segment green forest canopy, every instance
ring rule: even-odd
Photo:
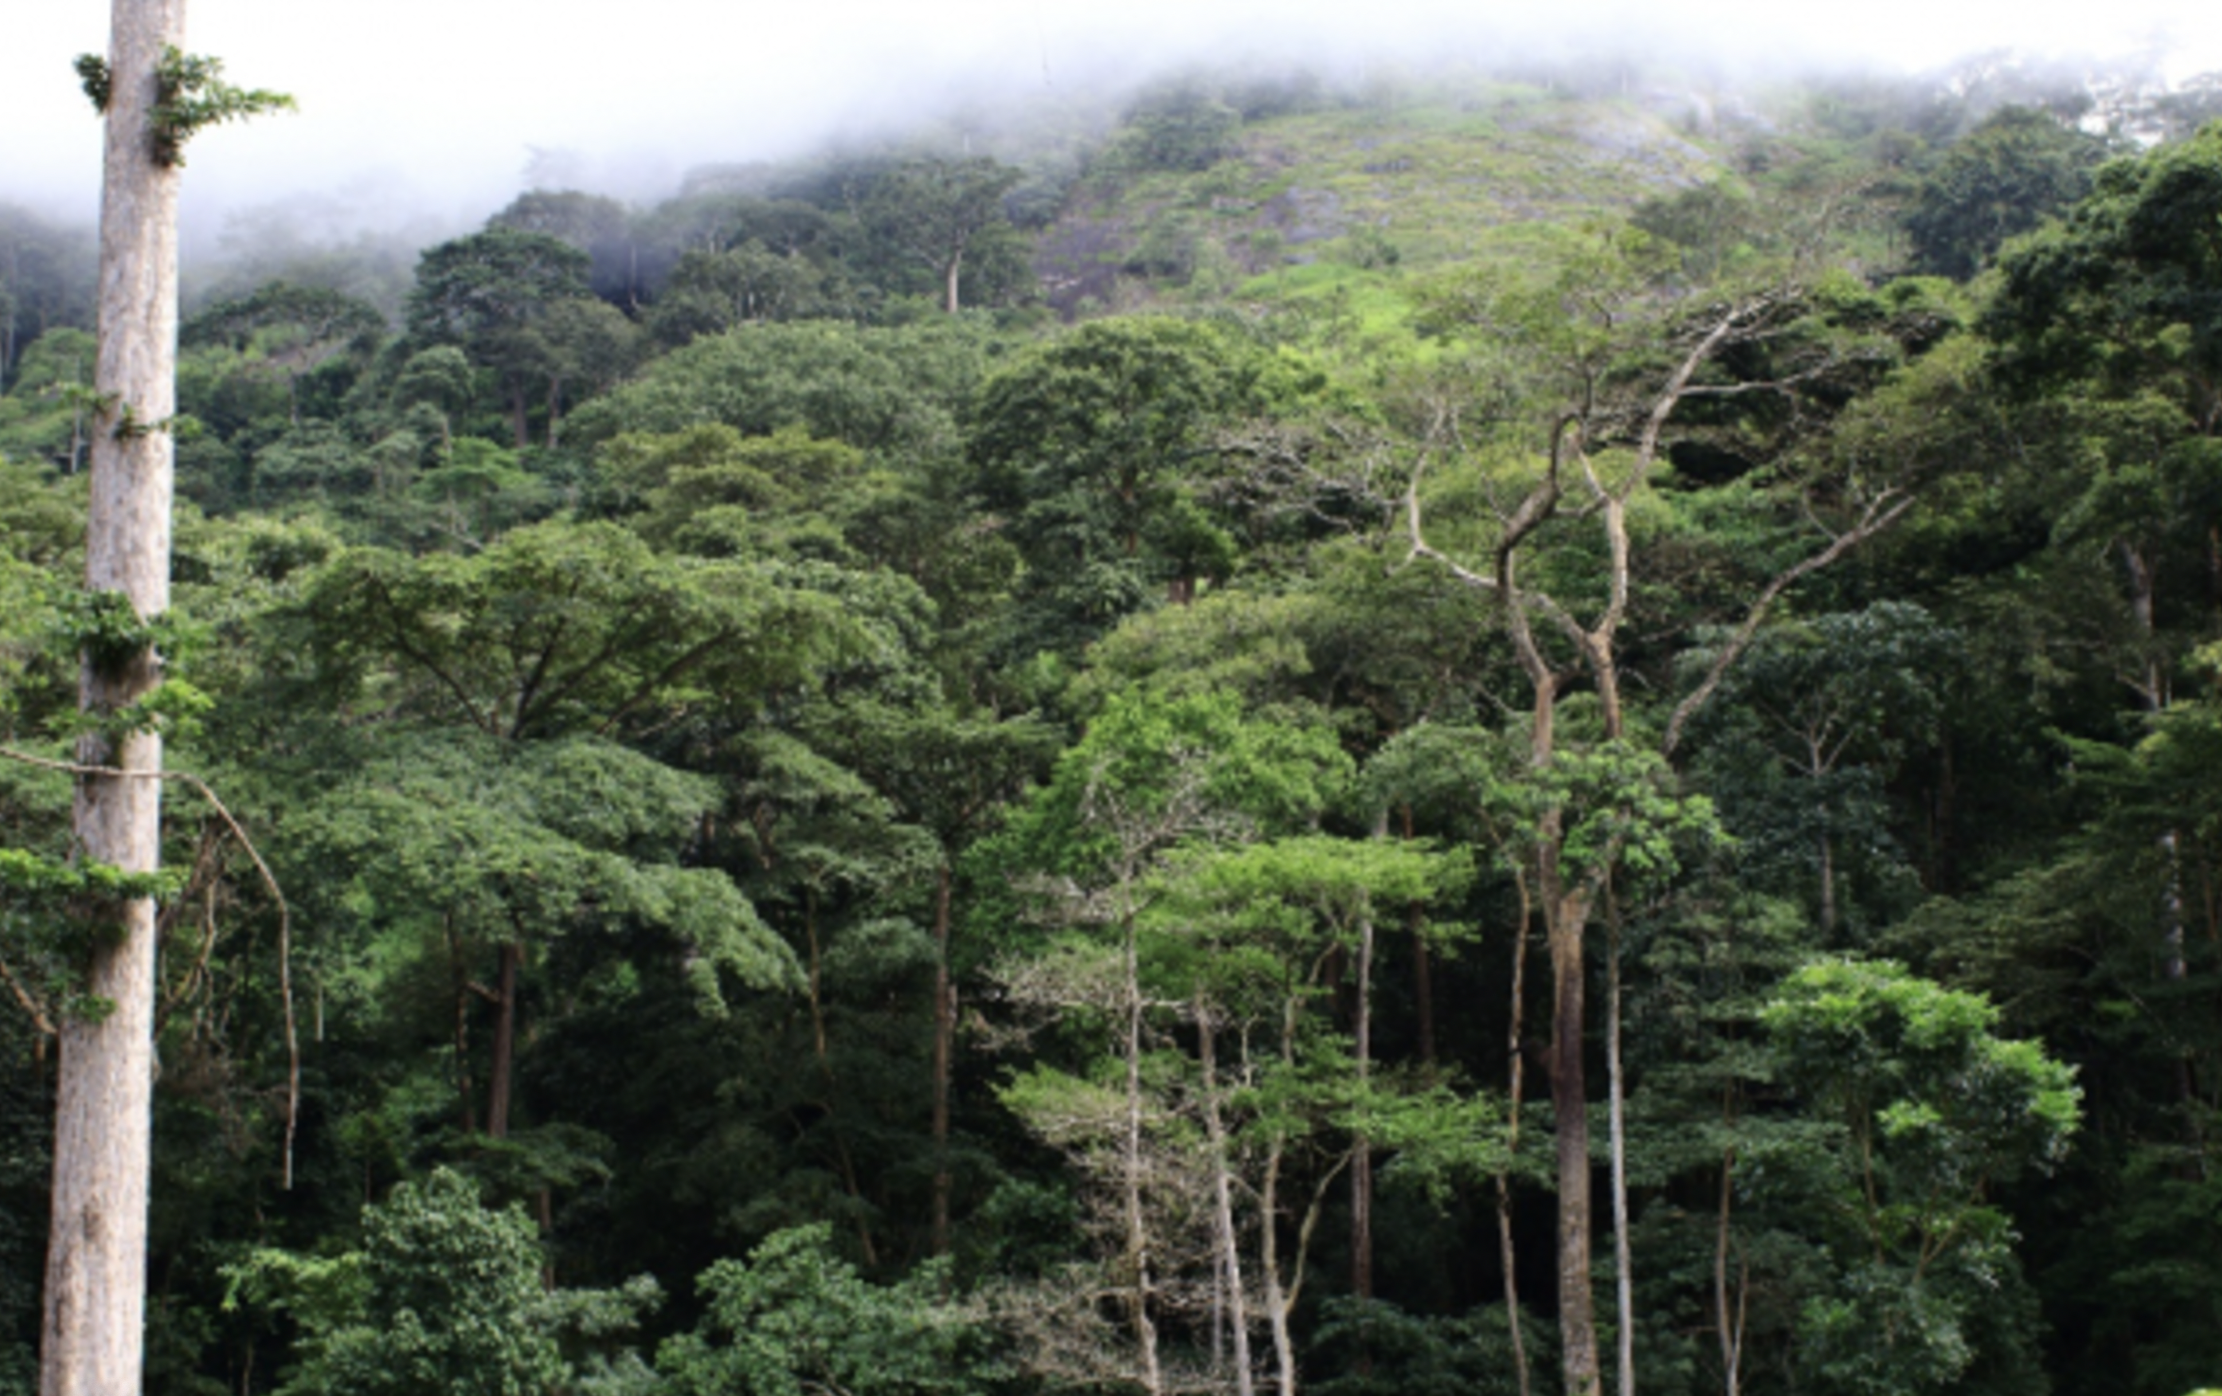
[[[2222,1379],[2222,569],[2222,129],[2169,106],[2139,149],[2042,91],[1987,106],[1915,85],[1829,88],[1721,120],[1565,83],[1415,81],[1367,90],[1196,74],[1145,89],[1099,138],[831,158],[645,205],[539,190],[424,255],[396,296],[328,263],[209,296],[182,335],[175,687],[152,720],[243,821],[290,899],[304,1067],[294,1188],[279,1188],[287,1073],[275,903],[223,826],[181,789],[169,823],[147,1384],[157,1392],[519,1392],[1546,1391],[1633,1371],[1648,1392],[2188,1392]],[[89,253],[71,231],[0,208],[0,740],[17,757],[65,759],[72,734],[90,360]],[[88,876],[66,876],[68,778],[12,759],[0,764],[0,1392],[33,1382],[54,1022],[93,1009],[72,986]],[[1595,1276],[1569,1302],[1563,1207],[1578,1182]]]

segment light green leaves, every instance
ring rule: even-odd
[[[962,1396],[982,1389],[992,1372],[985,1333],[968,1311],[946,1298],[947,1262],[930,1262],[894,1285],[874,1285],[831,1251],[831,1226],[820,1224],[775,1232],[742,1261],[724,1260],[712,1265],[698,1281],[709,1310],[696,1330],[663,1343],[656,1364],[676,1396],[808,1396],[831,1391],[856,1396]]]
[[[157,100],[149,114],[155,163],[167,167],[183,167],[183,148],[192,137],[205,128],[275,111],[296,109],[296,100],[290,95],[266,89],[243,89],[222,81],[223,61],[206,55],[189,55],[167,45],[156,68]],[[104,73],[96,94],[94,76],[79,59],[79,69],[88,93],[105,112],[108,82]]]
[[[1973,1330],[2012,1264],[2009,1220],[1987,1200],[1989,1188],[2031,1168],[2047,1170],[2062,1157],[2081,1117],[2073,1069],[2050,1058],[2039,1044],[1996,1038],[1997,1010],[1978,995],[1947,989],[1892,963],[1823,959],[1791,975],[1761,1016],[1782,1080],[1841,1132],[1842,1148],[1813,1157],[1845,1262],[1830,1292],[1808,1301],[1801,1327],[1827,1390],[1848,1393],[1931,1391],[1954,1381],[1974,1358]]]

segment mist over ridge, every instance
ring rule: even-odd
[[[396,0],[375,19],[320,14],[314,27],[246,0],[203,0],[194,12],[194,48],[223,56],[237,80],[293,90],[303,114],[209,134],[195,150],[184,210],[189,296],[217,281],[235,285],[253,268],[346,254],[404,263],[412,250],[470,229],[527,189],[579,189],[643,207],[679,194],[702,172],[784,164],[895,146],[989,153],[1020,166],[1084,157],[1144,83],[1186,73],[1214,81],[1304,73],[1345,95],[1454,74],[1576,87],[1591,95],[1658,99],[1677,92],[1764,108],[1801,83],[1880,80],[1980,83],[2003,66],[2052,86],[2156,88],[2222,65],[2222,23],[2179,6],[1969,8],[1942,15],[1899,4],[1867,8],[1855,26],[1800,21],[1778,7],[1700,0],[1664,7],[1598,2],[1483,16],[1466,7],[1419,2],[1369,9],[1144,0],[1103,14],[1064,15],[1025,0],[974,0],[925,15],[874,3],[824,6],[815,17],[744,26],[680,0],[641,0],[618,29],[598,7],[557,2],[524,27],[501,8]],[[14,21],[0,80],[25,96],[26,113],[0,162],[0,203],[24,204],[61,223],[90,225],[96,195],[98,130],[67,72],[67,55],[104,41],[105,6],[74,0]]]

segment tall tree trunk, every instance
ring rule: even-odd
[[[962,256],[961,251],[953,255],[946,264],[944,272],[945,292],[945,308],[948,313],[954,315],[960,310],[959,293],[959,285]]]
[[[507,1139],[509,1131],[517,1016],[517,978],[523,955],[521,942],[511,941],[501,945],[496,993],[496,1018],[490,1071],[487,1134],[492,1139]]]
[[[526,387],[520,378],[512,384],[510,396],[514,447],[521,452],[530,446]]]
[[[1424,902],[1415,900],[1407,907],[1407,924],[1413,940],[1414,961],[1413,966],[1417,1048],[1423,1068],[1431,1080],[1437,1063],[1437,1052],[1430,949],[1425,936],[1426,910]],[[1408,842],[1415,837],[1415,822],[1411,806],[1407,803],[1401,807],[1401,833]]]
[[[858,1204],[863,1202],[860,1177],[849,1148],[838,1104],[842,1096],[830,1056],[830,1039],[823,991],[822,946],[818,928],[816,888],[805,885],[805,928],[808,959],[806,983],[814,1053],[822,1090],[822,1106],[835,1153],[835,1160],[847,1195]],[[856,1208],[859,1245],[868,1266],[878,1266],[878,1256],[867,1218],[870,1209],[860,1205]]]
[[[2154,649],[2156,586],[2155,572],[2138,548],[2126,542],[2121,546],[2131,583],[2131,608],[2147,653],[2141,683],[2136,685],[2146,712],[2156,715],[2166,711],[2171,699],[2168,683]],[[2171,981],[2182,981],[2187,975],[2179,831],[2170,828],[2157,841],[2166,873],[2162,901],[2162,935],[2165,976]],[[2187,1050],[2179,1054],[2176,1066],[2178,1094],[2190,1117],[2194,1143],[2201,1142],[2196,1116],[2197,1094],[2193,1079],[2191,1053]]]
[[[1820,879],[1820,926],[1824,945],[1832,944],[1838,919],[1833,858],[1833,840],[1825,830],[1817,836]]]
[[[1130,913],[1125,925],[1124,990],[1127,1011],[1124,1036],[1126,1108],[1122,1146],[1122,1181],[1127,1238],[1127,1264],[1132,1291],[1130,1315],[1142,1361],[1145,1396],[1163,1396],[1165,1388],[1159,1359],[1155,1321],[1151,1311],[1152,1290],[1150,1250],[1143,1204],[1141,1049],[1144,1002],[1139,982],[1137,924]]]
[[[952,1178],[948,1157],[953,1037],[956,1004],[950,970],[951,896],[951,871],[946,861],[937,868],[934,934],[936,949],[934,1008],[932,1136],[935,1160],[932,1211],[932,1248],[935,1255],[947,1254],[950,1243],[950,1208]]]
[[[1260,1228],[1261,1262],[1269,1327],[1276,1354],[1276,1396],[1295,1396],[1298,1370],[1290,1319],[1298,1304],[1305,1281],[1309,1249],[1331,1185],[1343,1165],[1339,1162],[1319,1179],[1298,1219],[1295,1248],[1287,1263],[1288,1277],[1284,1282],[1278,1232],[1280,1204],[1279,1184],[1286,1155],[1287,1137],[1276,1128],[1266,1146],[1266,1163],[1260,1194]],[[1279,1049],[1282,1069],[1294,1070],[1296,1034],[1304,998],[1294,995],[1284,1000]]]
[[[1352,1293],[1364,1301],[1374,1296],[1372,1215],[1373,1181],[1369,1140],[1361,1131],[1352,1143],[1350,1207],[1351,1211]],[[1354,1013],[1354,1047],[1356,1071],[1362,1092],[1370,1077],[1371,1043],[1370,983],[1375,946],[1375,924],[1370,907],[1360,916]],[[1374,828],[1377,839],[1386,837],[1386,811]],[[1370,1361],[1361,1353],[1361,1365]]]
[[[1215,1033],[1211,1010],[1199,997],[1196,1007],[1206,1129],[1213,1176],[1214,1229],[1220,1257],[1220,1277],[1229,1311],[1236,1396],[1254,1396],[1253,1358],[1250,1351],[1247,1306],[1240,1256],[1239,1235],[1234,1216],[1228,1147],[1216,1078]]]
[[[155,906],[149,898],[114,905],[110,933],[93,937],[85,992],[113,1006],[103,1014],[71,1013],[60,1026],[50,1241],[45,1272],[41,1396],[133,1396],[141,1390],[153,1061]],[[120,592],[142,618],[168,609],[173,465],[174,366],[177,334],[177,169],[155,161],[148,122],[163,50],[183,42],[184,0],[113,0],[101,228],[96,389],[106,400],[92,442],[86,585],[91,592]],[[159,861],[161,741],[154,733],[136,733],[112,743],[96,735],[80,739],[79,762],[147,774],[79,779],[74,831],[86,859],[141,873],[155,871]],[[160,660],[149,648],[114,666],[84,665],[79,704],[88,713],[109,713],[145,695],[160,679]]]
[[[442,918],[449,945],[454,996],[453,1048],[455,1079],[461,1128],[466,1137],[477,1134],[475,1090],[470,1067],[469,1036],[469,1018],[473,987],[464,961],[461,943],[450,912]]]
[[[1737,1149],[1732,1142],[1723,1150],[1717,1211],[1716,1251],[1714,1268],[1715,1316],[1723,1370],[1724,1396],[1740,1396],[1740,1381],[1749,1275],[1739,1272],[1736,1301],[1732,1315],[1729,1293],[1728,1269],[1733,1243],[1732,1225],[1733,1183]],[[1731,1133],[1735,1125],[1735,1094],[1733,1084],[1724,1093],[1724,1121]]]
[[[1621,1396],[1636,1396],[1633,1342],[1634,1317],[1626,1169],[1625,1090],[1622,1053],[1621,990],[1621,917],[1607,885],[1610,934],[1608,953],[1608,1005],[1607,1042],[1611,1187],[1615,1245],[1618,1390]]]
[[[1295,1396],[1296,1361],[1288,1317],[1291,1304],[1281,1282],[1277,1232],[1278,1186],[1283,1147],[1278,1135],[1268,1146],[1268,1155],[1260,1201],[1261,1263],[1270,1333],[1275,1352],[1275,1390],[1278,1396]]]
[[[1508,1034],[1509,1066],[1506,1165],[1496,1174],[1497,1216],[1504,1297],[1519,1396],[1531,1396],[1531,1371],[1521,1322],[1517,1280],[1516,1251],[1511,1212],[1510,1161],[1517,1156],[1524,1089],[1524,1009],[1527,938],[1533,909],[1525,875],[1515,875],[1519,904],[1516,924]]]
[[[1588,909],[1583,893],[1557,894],[1555,870],[1545,881],[1547,926],[1553,977],[1552,1095],[1555,1127],[1558,1198],[1559,1299],[1563,1389],[1567,1396],[1602,1396],[1591,1287],[1592,1210],[1583,1033],[1586,1012],[1583,945]]]
[[[2179,832],[2172,829],[2161,835],[2158,841],[2166,874],[2163,898],[2164,974],[2169,981],[2179,984],[2187,978],[2185,912]],[[2199,1123],[2199,1102],[2193,1067],[2193,1050],[2187,1047],[2180,1050],[2176,1064],[2178,1095],[2190,1123],[2193,1142],[2204,1152],[2204,1139]]]

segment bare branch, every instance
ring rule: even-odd
[[[45,1010],[44,1005],[26,988],[9,967],[4,958],[0,958],[0,980],[4,980],[20,1005],[30,1016],[37,1031],[48,1038],[59,1036],[57,1029]]]
[[[199,794],[237,839],[258,872],[279,913],[279,951],[281,996],[288,1053],[287,1117],[283,1155],[284,1189],[291,1191],[299,1109],[301,1068],[296,1016],[291,977],[291,911],[276,878],[243,827],[203,778],[189,772],[170,770],[137,771],[67,762],[0,747],[0,758],[41,769],[82,777],[171,781],[187,785]]]
[[[1717,652],[1702,681],[1673,711],[1662,744],[1662,753],[1671,758],[1689,720],[1709,701],[1737,660],[1753,641],[1771,606],[1784,590],[1806,575],[1830,565],[1867,539],[1893,525],[1915,502],[1913,498],[1888,489],[1868,505],[1857,525],[1834,537],[1826,548],[1801,560],[1772,579],[1756,599],[1728,643]]]
[[[1660,392],[1648,414],[1639,439],[1635,466],[1617,493],[1625,501],[1645,477],[1654,459],[1667,420],[1687,392],[1691,378],[1744,324],[1755,323],[1775,302],[1775,297],[1763,296],[1756,300],[1728,308],[1682,359]]]
[[[1498,584],[1490,578],[1468,569],[1426,543],[1422,529],[1422,516],[1419,501],[1419,486],[1428,461],[1428,453],[1423,450],[1409,478],[1404,502],[1408,540],[1407,563],[1417,558],[1426,558],[1442,566],[1462,583],[1483,591],[1495,591]]]

